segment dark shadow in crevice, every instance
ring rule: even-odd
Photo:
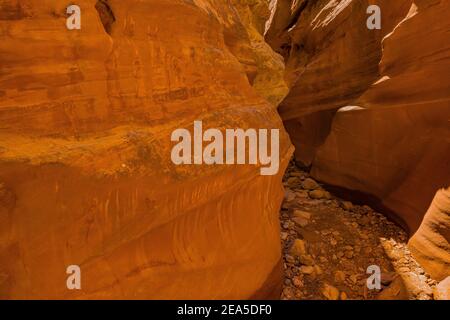
[[[285,31],[290,29],[291,28],[296,25],[302,13],[306,8],[308,4],[308,1],[304,1],[300,6],[292,15],[290,19],[289,24],[285,27]]]
[[[95,6],[105,30],[110,36],[111,34],[113,25],[116,20],[113,12],[108,2],[108,0],[98,0]]]

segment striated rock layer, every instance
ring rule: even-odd
[[[273,295],[281,281],[278,211],[283,196],[281,178],[291,154],[289,139],[273,106],[260,97],[250,85],[258,75],[258,68],[247,32],[231,2],[222,0],[139,0],[77,1],[82,13],[82,30],[66,30],[66,3],[56,0],[9,0],[0,4],[0,298],[125,298],[148,299],[261,298]],[[192,129],[193,120],[202,120],[205,128],[281,128],[280,169],[277,176],[261,176],[259,166],[175,166],[170,159],[171,147],[170,134],[177,128]],[[68,291],[66,285],[66,267],[79,264],[82,272],[82,290]]]
[[[312,1],[304,0],[302,1],[292,1],[292,8],[288,1],[278,1],[278,6],[266,38],[273,48],[284,56],[286,61],[286,78],[290,88],[289,94],[280,105],[280,113],[296,145],[296,156],[306,167],[311,165],[318,147],[322,144],[330,131],[331,123],[335,113],[339,108],[350,104],[369,88],[379,77],[378,65],[382,55],[382,39],[406,16],[411,4],[411,0],[387,1],[377,1],[383,12],[382,30],[369,30],[366,26],[367,8],[372,1],[334,1],[326,0]]]
[[[280,113],[296,147],[296,159],[306,167],[310,167],[314,178],[347,191],[358,191],[361,200],[363,195],[386,212],[394,213],[397,220],[414,233],[419,227],[436,191],[450,185],[450,45],[448,41],[450,26],[450,2],[436,0],[374,1],[330,0],[306,1],[279,1],[271,26],[266,38],[275,50],[282,54],[286,61],[286,78],[291,88],[289,94],[280,106]],[[382,30],[368,30],[366,9],[371,4],[380,5],[382,15]],[[415,242],[416,247],[427,237],[433,237],[432,232],[425,227]],[[426,252],[431,260],[437,252],[431,249]],[[442,222],[443,234],[448,232],[448,225]]]
[[[426,269],[434,278],[440,281],[450,276],[450,188],[439,190],[427,212],[419,229],[409,241],[409,246],[414,256]]]

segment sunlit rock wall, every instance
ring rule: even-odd
[[[275,109],[250,86],[259,72],[249,37],[230,1],[132,0],[76,0],[82,11],[81,30],[66,30],[66,3],[58,0],[9,0],[0,3],[0,298],[126,298],[149,299],[274,297],[281,280],[278,212],[283,194],[281,178],[291,153],[289,140]],[[261,176],[259,166],[175,166],[170,159],[172,130],[180,128],[192,129],[193,120],[202,120],[205,128],[281,128],[280,169],[277,176]],[[82,289],[70,291],[66,286],[66,267],[79,264],[82,272]]]

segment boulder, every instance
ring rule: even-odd
[[[340,295],[340,291],[335,287],[325,283],[322,288],[322,293],[324,297],[328,300],[339,300]]]
[[[301,184],[302,188],[306,190],[312,190],[319,189],[320,187],[320,186],[317,182],[310,178],[306,178]]]
[[[314,190],[309,192],[309,196],[314,199],[331,199],[331,194],[329,192],[322,190]]]
[[[305,255],[307,255],[306,243],[305,241],[300,239],[296,239],[292,245],[290,249],[290,254],[295,257],[299,257]]]

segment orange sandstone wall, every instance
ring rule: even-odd
[[[285,68],[282,56],[273,51],[264,38],[266,23],[270,18],[270,12],[267,0],[233,0],[231,1],[238,12],[242,22],[246,28],[249,36],[251,46],[254,53],[255,62],[258,70],[255,78],[253,82],[253,86],[258,93],[274,105],[278,105],[284,99],[288,92],[288,87],[284,78],[284,70]]]
[[[386,212],[394,213],[397,220],[409,229],[411,235],[418,230],[411,243],[414,255],[426,267],[428,272],[437,278],[450,274],[448,263],[449,237],[448,210],[444,191],[439,192],[423,223],[424,216],[437,190],[450,186],[450,45],[448,38],[450,27],[450,2],[443,0],[399,0],[393,1],[337,0],[299,1],[279,0],[266,39],[276,51],[284,56],[286,63],[286,79],[290,87],[289,95],[280,103],[279,111],[296,148],[296,161],[311,169],[311,173],[316,179],[344,190],[371,197],[372,201]],[[379,5],[382,15],[382,29],[371,31],[366,26],[366,8],[372,4]]]
[[[413,255],[434,279],[441,281],[447,278],[450,274],[450,188],[439,190],[434,198],[430,207],[426,213],[423,221],[419,229],[410,240],[409,246]]]
[[[266,35],[266,39],[276,51],[284,56],[286,63],[286,80],[290,88],[288,95],[281,103],[279,109],[281,115],[296,147],[296,158],[308,167],[312,164],[318,147],[322,145],[330,131],[332,120],[337,110],[352,103],[379,78],[378,66],[382,56],[382,40],[406,15],[411,5],[411,0],[384,1],[375,1],[382,9],[382,30],[370,30],[366,27],[367,7],[375,2],[364,0],[341,0],[337,1],[325,0],[311,1],[307,0],[297,1],[278,0],[271,26]]]
[[[313,169],[314,175],[335,185],[341,185],[354,190],[363,190],[381,199],[383,205],[395,212],[405,221],[411,232],[417,230],[427,209],[437,190],[450,185],[450,79],[448,75],[450,71],[450,46],[445,39],[450,28],[450,22],[447,18],[450,14],[450,2],[442,2],[418,1],[411,9],[408,15],[383,42],[383,54],[380,65],[380,77],[354,104],[364,109],[338,112],[333,121],[331,132],[324,143],[317,152]]]
[[[278,212],[283,193],[281,178],[291,153],[291,145],[275,109],[250,86],[259,72],[248,33],[229,1],[134,0],[76,1],[82,11],[82,28],[78,31],[66,30],[66,4],[58,0],[9,0],[0,3],[0,298],[129,298],[146,299],[215,298],[220,299],[274,296],[280,281],[280,250]],[[281,128],[280,170],[277,176],[261,176],[257,166],[174,166],[170,159],[172,130],[179,128],[192,128],[193,120],[202,120],[206,128]],[[82,269],[82,290],[69,291],[66,287],[66,268],[74,263]]]
[[[437,0],[417,1],[346,1],[305,1],[295,1],[296,7],[288,1],[278,1],[279,15],[275,12],[271,28],[265,37],[274,49],[284,55],[286,62],[286,76],[291,90],[280,106],[280,113],[296,147],[296,159],[311,170],[314,177],[328,184],[374,196],[379,205],[396,214],[413,233],[418,227],[437,189],[450,185],[450,81],[448,76],[450,69],[450,48],[447,41],[449,26],[450,2]],[[382,30],[370,30],[366,27],[367,7],[375,3],[381,8]]]

